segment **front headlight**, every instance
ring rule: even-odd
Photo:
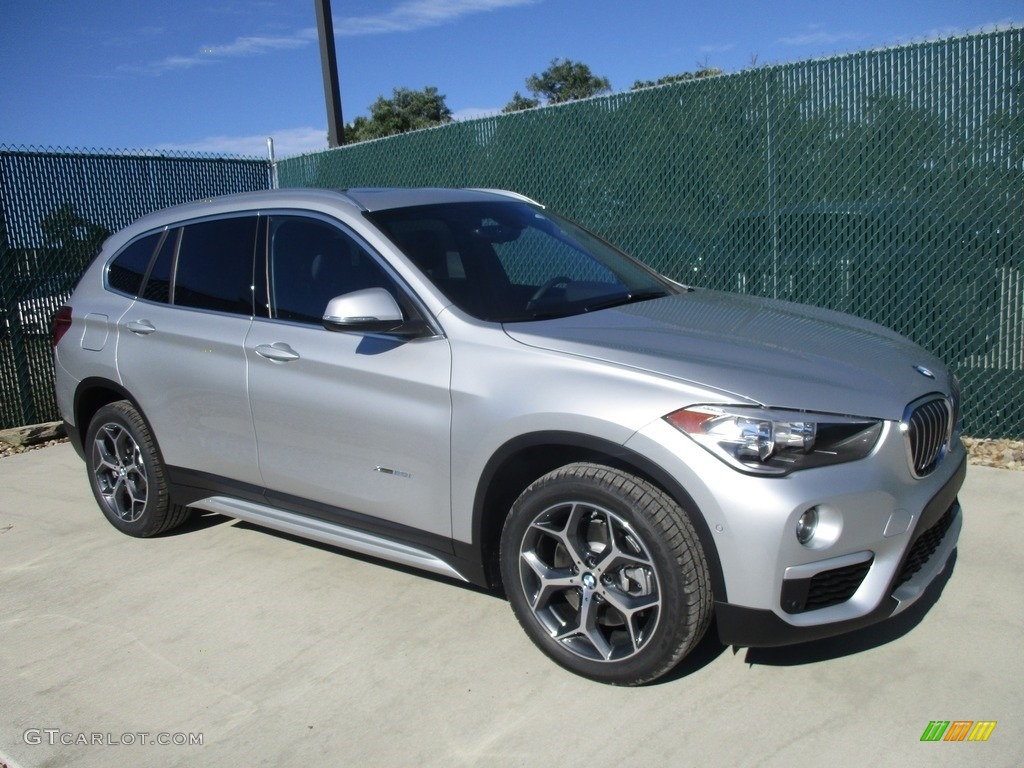
[[[862,459],[871,452],[881,433],[882,423],[877,420],[736,406],[696,405],[673,412],[663,418],[722,460],[739,470],[759,474],[782,475],[798,470]]]

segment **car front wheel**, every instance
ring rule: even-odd
[[[516,501],[504,526],[501,543],[501,568],[505,590],[518,620],[536,645],[557,663],[576,673],[601,682],[620,685],[638,685],[668,673],[699,641],[710,623],[712,600],[707,562],[689,518],[669,496],[651,483],[616,469],[594,464],[576,463],[557,469],[531,484]]]

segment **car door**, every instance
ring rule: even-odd
[[[338,223],[311,215],[271,215],[267,221],[266,317],[255,317],[245,345],[250,368],[250,394],[262,474],[271,504],[371,530],[385,522],[410,527],[403,535],[416,537],[420,531],[450,539],[450,350],[446,339],[438,333],[407,339],[379,334],[326,331],[321,321],[329,298],[370,287],[387,288],[407,312],[417,312],[407,292],[362,241]]]
[[[215,488],[223,478],[260,487],[255,437],[248,399],[244,342],[252,320],[252,291],[257,215],[242,215],[203,221],[168,230],[139,298],[118,320],[118,366],[123,385],[139,403],[176,481]]]

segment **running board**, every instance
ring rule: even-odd
[[[188,506],[239,519],[250,523],[319,542],[466,582],[466,578],[446,562],[434,555],[412,546],[395,542],[366,532],[243,500],[220,496],[213,496],[196,501]]]

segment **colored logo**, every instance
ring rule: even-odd
[[[997,721],[930,721],[919,741],[987,741],[995,728]]]

